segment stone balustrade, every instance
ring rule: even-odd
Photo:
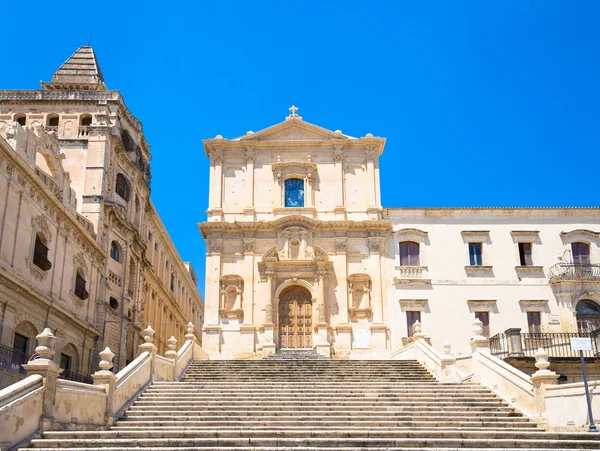
[[[169,349],[164,356],[158,355],[154,340],[154,331],[150,325],[142,332],[144,341],[139,347],[140,355],[115,375],[112,371],[114,354],[108,347],[100,353],[99,371],[93,374],[94,385],[59,379],[58,375],[63,371],[52,360],[55,353],[56,337],[48,327],[37,336],[36,358],[23,366],[29,377],[0,391],[0,449],[5,450],[27,442],[41,431],[61,429],[74,430],[99,430],[110,426],[152,381],[172,381],[179,380],[193,360],[204,360],[209,358],[197,342],[194,333],[194,326],[190,321],[183,346],[176,352],[177,340],[173,337],[168,341]]]

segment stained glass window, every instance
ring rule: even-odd
[[[300,179],[289,179],[285,181],[285,207],[304,207],[304,181]]]

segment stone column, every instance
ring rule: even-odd
[[[7,302],[4,307],[4,311],[2,320],[2,324],[0,340],[0,344],[8,347],[12,348],[13,344],[15,328],[15,320],[16,312],[14,308]]]
[[[315,346],[318,354],[330,357],[331,355],[331,347],[328,338],[328,326],[326,313],[325,292],[325,282],[328,271],[324,265],[319,264],[316,275],[318,292],[317,293],[317,311],[318,315],[316,329],[317,327],[317,334]]]
[[[223,179],[222,174],[223,154],[222,150],[214,150],[210,152],[211,165],[210,174],[209,197],[208,220],[215,220],[219,221],[222,220],[222,189]]]
[[[100,370],[93,374],[92,377],[94,385],[102,385],[105,387],[107,396],[107,401],[104,419],[104,423],[107,427],[113,424],[115,415],[114,408],[114,396],[116,380],[116,375],[111,371],[110,371],[113,366],[113,359],[115,355],[108,346],[103,351],[99,353],[101,360],[99,363]]]
[[[535,355],[536,360],[535,365],[538,370],[532,374],[531,379],[534,393],[533,420],[547,428],[548,424],[548,419],[546,410],[545,399],[546,387],[549,385],[556,385],[558,381],[558,375],[554,372],[547,369],[550,365],[548,359],[549,353],[542,348],[539,348]]]
[[[23,366],[28,376],[37,374],[43,377],[44,383],[44,390],[42,411],[42,415],[40,419],[40,426],[42,430],[52,430],[55,421],[56,407],[55,401],[56,395],[57,377],[62,371],[56,363],[52,361],[55,354],[55,346],[57,337],[53,335],[51,329],[47,327],[36,337],[38,345],[34,351],[41,357],[31,361]]]
[[[273,321],[273,306],[274,302],[273,295],[273,289],[275,273],[273,269],[270,266],[265,272],[268,297],[265,307],[265,314],[263,326],[263,343],[262,347],[263,351],[263,357],[266,357],[275,353],[276,349],[276,345],[274,341],[274,331],[275,325]]]

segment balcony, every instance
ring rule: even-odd
[[[394,284],[400,285],[407,284],[424,284],[431,285],[431,280],[428,273],[428,267],[424,266],[396,266],[395,269],[397,274],[394,278]]]
[[[551,283],[575,281],[596,281],[600,282],[600,264],[580,263],[564,263],[560,262],[551,267],[549,271],[549,279]]]
[[[592,339],[592,351],[583,351],[586,358],[595,358],[600,357],[600,328],[590,333],[521,333],[519,328],[506,330],[504,333],[497,334],[489,339],[490,349],[490,353],[495,356],[502,359],[519,358],[534,358],[536,351],[541,347],[545,349],[549,354],[550,358],[561,359],[579,358],[579,351],[574,351],[571,349],[570,338],[577,338],[588,337]]]
[[[29,356],[26,354],[12,348],[0,344],[0,368],[5,369],[12,372],[18,373],[25,374],[22,364],[27,363]]]

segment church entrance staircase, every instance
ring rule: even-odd
[[[258,361],[211,361],[193,362],[181,382],[155,382],[139,397],[116,424],[107,431],[81,431],[47,432],[31,443],[39,451],[59,448],[64,451],[121,450],[221,451],[348,450],[366,449],[384,451],[418,450],[497,449],[555,450],[600,449],[600,434],[546,432],[487,389],[475,383],[443,384],[437,381],[417,361],[350,361],[297,358],[291,359],[275,358]]]

